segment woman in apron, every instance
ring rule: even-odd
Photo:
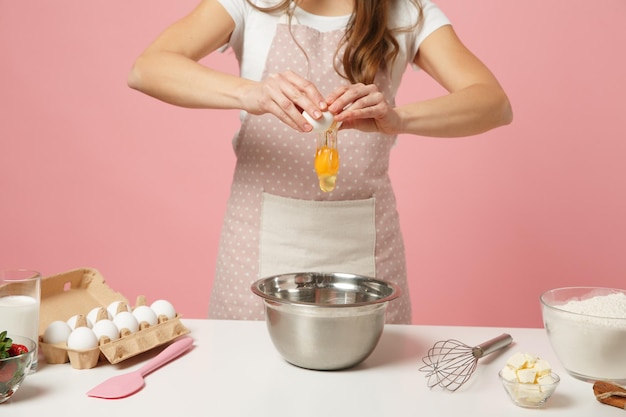
[[[405,253],[393,189],[388,174],[390,154],[399,133],[443,137],[472,135],[511,122],[509,101],[490,71],[460,43],[444,14],[428,0],[416,4],[408,0],[354,0],[360,2],[332,0],[204,0],[187,16],[172,25],[138,58],[129,78],[129,86],[178,106],[241,109],[241,127],[233,142],[237,160],[221,236],[214,283],[209,304],[209,317],[221,319],[264,319],[262,303],[249,289],[257,278],[286,273],[310,271],[355,273],[391,281],[400,287],[401,297],[388,306],[387,323],[411,323],[411,308],[406,273]],[[313,165],[317,138],[301,113],[302,109],[318,119],[323,111],[330,111],[342,126],[337,136],[341,163],[336,186],[331,192],[321,191]],[[419,65],[451,92],[443,97],[395,107],[395,96],[403,73],[409,64]],[[240,76],[219,73],[197,62],[209,53],[228,47],[233,49],[240,65]],[[380,42],[395,45],[395,55],[368,61],[360,52],[372,52]],[[394,43],[376,37],[381,28],[392,28]]]

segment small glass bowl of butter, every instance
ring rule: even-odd
[[[552,371],[548,362],[534,355],[526,353],[517,353],[510,357],[503,369],[499,371],[498,375],[505,390],[513,402],[520,407],[531,408],[542,408],[555,391],[560,381],[560,377]]]

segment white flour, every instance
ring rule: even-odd
[[[588,315],[598,318],[623,318],[624,322],[623,325],[626,326],[626,294],[622,293],[614,293],[606,295],[598,296],[583,300],[571,300],[558,308],[575,313]]]
[[[555,309],[543,307],[544,323],[551,343],[560,361],[570,374],[586,380],[595,380],[599,379],[626,383],[626,293],[611,293],[606,295],[600,295],[580,300],[571,300]]]

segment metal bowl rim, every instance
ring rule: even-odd
[[[337,272],[297,272],[295,273],[288,273],[275,275],[262,278],[255,281],[251,286],[252,292],[263,299],[280,304],[288,304],[302,306],[306,306],[329,309],[334,308],[352,308],[384,303],[394,300],[400,296],[400,290],[399,286],[389,281],[358,274]],[[358,278],[366,281],[384,284],[392,289],[391,294],[385,297],[376,300],[356,303],[338,304],[318,304],[309,302],[297,301],[281,298],[264,293],[258,288],[261,283],[269,280],[286,276],[301,275],[339,275],[350,278]]]

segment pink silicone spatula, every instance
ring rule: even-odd
[[[188,350],[193,343],[192,337],[183,337],[170,345],[140,368],[134,371],[125,374],[112,377],[99,384],[87,392],[87,396],[108,399],[114,399],[126,397],[142,389],[144,385],[144,377],[151,372],[181,355]]]

